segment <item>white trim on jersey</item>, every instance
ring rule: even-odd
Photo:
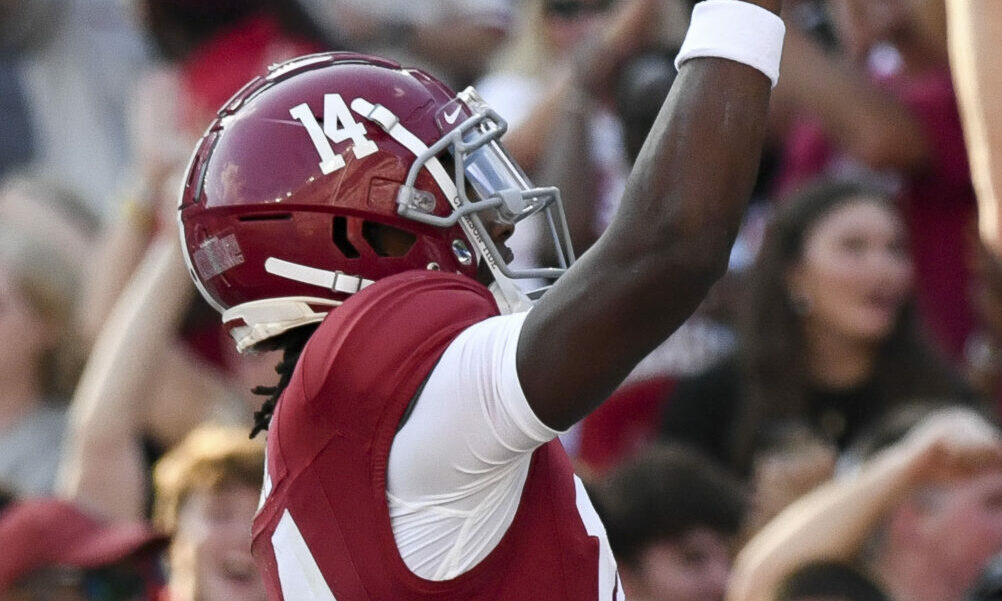
[[[321,571],[301,532],[287,508],[283,514],[272,536],[272,545],[275,555],[282,595],[286,601],[337,601],[327,584]]]
[[[574,475],[577,509],[588,534],[597,538],[600,544],[598,584],[599,599],[614,599],[614,601],[625,601],[625,594],[619,577],[617,565],[614,559],[608,537],[603,524],[592,504],[583,483],[577,475]]]

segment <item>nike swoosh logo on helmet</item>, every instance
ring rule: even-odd
[[[453,112],[449,113],[445,113],[444,116],[445,121],[450,125],[455,123],[461,111],[461,106],[457,106]]]

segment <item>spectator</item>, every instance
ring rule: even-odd
[[[814,601],[820,599],[831,601],[889,601],[888,597],[870,577],[850,564],[836,561],[819,561],[804,565],[792,572],[780,585],[774,601]]]
[[[933,341],[959,365],[974,322],[969,298],[971,239],[975,218],[975,203],[958,110],[949,72],[942,20],[943,0],[834,0],[829,3],[844,56],[825,52],[792,26],[784,68],[784,84],[776,90],[774,122],[784,123],[784,154],[778,175],[780,194],[784,196],[819,175],[872,182],[894,194],[901,207],[915,263],[917,306],[922,325],[931,332]]]
[[[649,448],[617,467],[594,487],[596,505],[606,527],[627,599],[641,601],[719,601],[723,596],[730,570],[732,555],[746,507],[746,496],[738,481],[703,456],[686,448],[654,447]]]
[[[157,237],[102,330],[73,401],[66,448],[60,473],[60,495],[105,518],[124,523],[147,517],[150,498],[148,439],[169,450],[156,465],[153,475],[153,513],[156,526],[172,538],[167,555],[168,574],[165,598],[175,601],[264,600],[261,580],[250,556],[250,524],[260,495],[263,469],[263,447],[245,436],[251,412],[223,382],[207,387],[198,375],[199,363],[187,365],[168,341],[192,291],[174,237]],[[180,379],[167,389],[156,385],[160,373],[147,367],[169,365],[177,373],[187,373],[191,381]],[[218,423],[245,424],[226,428]]]
[[[624,148],[630,164],[634,162],[660,110],[661,105],[669,93],[677,75],[674,59],[678,53],[678,47],[652,46],[625,60],[613,79],[613,106],[624,135]]]
[[[0,539],[3,543],[3,551],[0,555],[0,598],[4,601],[45,601],[55,599],[70,601],[154,601],[163,581],[157,557],[167,541],[143,523],[106,523],[96,520],[69,503],[52,499],[37,499],[14,502],[0,513]]]
[[[37,495],[51,492],[63,436],[66,404],[76,382],[83,352],[73,336],[74,302],[79,274],[57,238],[41,239],[29,227],[13,229],[11,221],[0,225],[0,335],[16,344],[10,344],[0,360],[0,382],[4,390],[0,407],[0,481],[20,495]],[[42,227],[53,231],[51,225]]]
[[[251,74],[259,73],[268,66],[295,56],[326,49],[333,43],[300,7],[296,0],[214,0],[207,2],[188,0],[138,0],[139,17],[154,42],[159,56],[178,68],[181,87],[186,93],[178,110],[180,128],[190,136],[199,136],[218,109],[247,81]],[[155,121],[156,114],[146,114]]]
[[[134,5],[138,18],[154,43],[160,61],[147,67],[137,81],[127,112],[133,149],[127,187],[118,214],[111,215],[99,242],[82,298],[82,328],[91,341],[96,335],[158,228],[172,226],[180,173],[184,169],[192,147],[217,111],[248,79],[283,59],[328,48],[328,42],[293,0],[213,0],[209,1],[173,0],[137,0]],[[218,349],[198,348],[206,357],[219,358]]]
[[[126,111],[136,80],[149,63],[149,53],[139,28],[131,20],[126,3],[115,0],[17,0],[0,7],[0,46],[7,46],[18,72],[19,82],[24,94],[27,124],[5,123],[4,134],[26,124],[33,143],[33,160],[36,166],[81,198],[90,211],[103,218],[114,213],[112,198],[126,178],[121,166],[127,164],[131,151],[127,131]]]
[[[621,126],[613,110],[609,91],[620,63],[654,42],[661,0],[629,0],[617,3],[606,0],[574,0],[570,1],[532,0],[523,7],[523,19],[509,48],[499,57],[498,65],[475,84],[484,99],[510,123],[504,144],[534,180],[560,188],[573,242],[579,251],[586,250],[608,224],[622,194],[630,164],[625,151]],[[530,265],[553,256],[550,248],[541,245],[546,233],[533,229],[531,221],[517,231],[509,243],[514,250],[516,266]]]
[[[248,405],[254,395],[240,395],[235,380],[208,369],[204,361],[185,351],[176,341],[177,327],[194,294],[174,235],[158,235],[112,310],[110,316],[97,339],[73,398],[58,485],[60,494],[104,517],[117,520],[134,520],[145,516],[150,494],[149,466],[162,451],[177,444],[200,423],[249,424],[251,411]],[[272,359],[264,354],[256,361],[246,360],[241,363],[245,372],[255,365],[267,367]],[[259,369],[252,377],[256,381],[263,377]]]
[[[997,429],[971,409],[955,407],[929,412],[900,439],[866,459],[855,472],[834,479],[794,503],[758,533],[739,554],[728,596],[729,601],[773,599],[779,582],[797,568],[817,560],[857,561],[893,599],[900,601],[960,601],[972,586],[986,561],[1002,549],[1002,517],[997,504],[1002,491],[1002,440]],[[893,435],[877,432],[875,439],[893,439]]]
[[[155,493],[154,524],[171,538],[167,555],[168,577],[166,596],[170,601],[266,601],[264,588],[251,554],[251,522],[258,506],[264,470],[264,446],[247,438],[245,428],[204,427],[193,431],[157,463],[154,474]]]
[[[98,243],[82,295],[80,323],[86,338],[95,345],[85,377],[75,396],[69,445],[62,468],[60,490],[94,511],[120,519],[142,516],[148,497],[147,466],[167,448],[178,442],[194,425],[207,420],[235,423],[249,420],[249,412],[232,380],[240,378],[233,352],[221,347],[219,323],[203,318],[211,309],[195,296],[177,247],[174,214],[179,174],[194,143],[218,108],[251,77],[277,61],[323,48],[325,43],[293,0],[273,0],[192,2],[167,0],[145,0],[137,4],[138,15],[156,43],[163,62],[150,69],[138,87],[133,119],[136,150],[133,194],[123,204],[121,213],[107,223]],[[105,478],[120,488],[105,487]]]
[[[443,80],[457,90],[467,86],[481,75],[497,48],[505,41],[513,24],[518,0],[423,0],[401,3],[389,0],[297,0],[329,33],[347,48],[392,59],[404,64],[440,74]]]
[[[665,409],[663,433],[667,438],[689,441],[745,473],[752,464],[755,450],[795,424],[802,424],[826,442],[841,450],[866,425],[891,407],[914,398],[961,394],[970,395],[963,383],[921,340],[913,320],[912,267],[902,218],[892,203],[880,194],[860,185],[824,183],[809,189],[779,207],[749,278],[748,298],[744,303],[738,351],[705,373],[680,383]]]

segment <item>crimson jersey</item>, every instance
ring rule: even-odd
[[[253,551],[272,599],[290,601],[442,601],[599,600],[599,539],[589,534],[577,506],[583,493],[560,443],[556,439],[535,450],[516,516],[498,546],[474,568],[452,580],[432,581],[413,574],[400,557],[391,526],[386,498],[387,462],[394,435],[410,403],[446,348],[465,328],[499,313],[488,289],[466,277],[446,273],[413,271],[382,279],[349,299],[325,319],[304,349],[290,383],[277,406],[268,435],[268,458],[262,507],[254,523]]]

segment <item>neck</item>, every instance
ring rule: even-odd
[[[41,392],[40,387],[34,378],[26,378],[19,376],[8,378],[0,378],[0,381],[4,381],[3,400],[0,404],[0,430],[4,430],[14,425],[41,403]]]
[[[836,334],[815,327],[807,326],[808,370],[815,381],[832,388],[846,388],[863,383],[871,375],[876,354],[876,348],[871,342],[854,339]]]

